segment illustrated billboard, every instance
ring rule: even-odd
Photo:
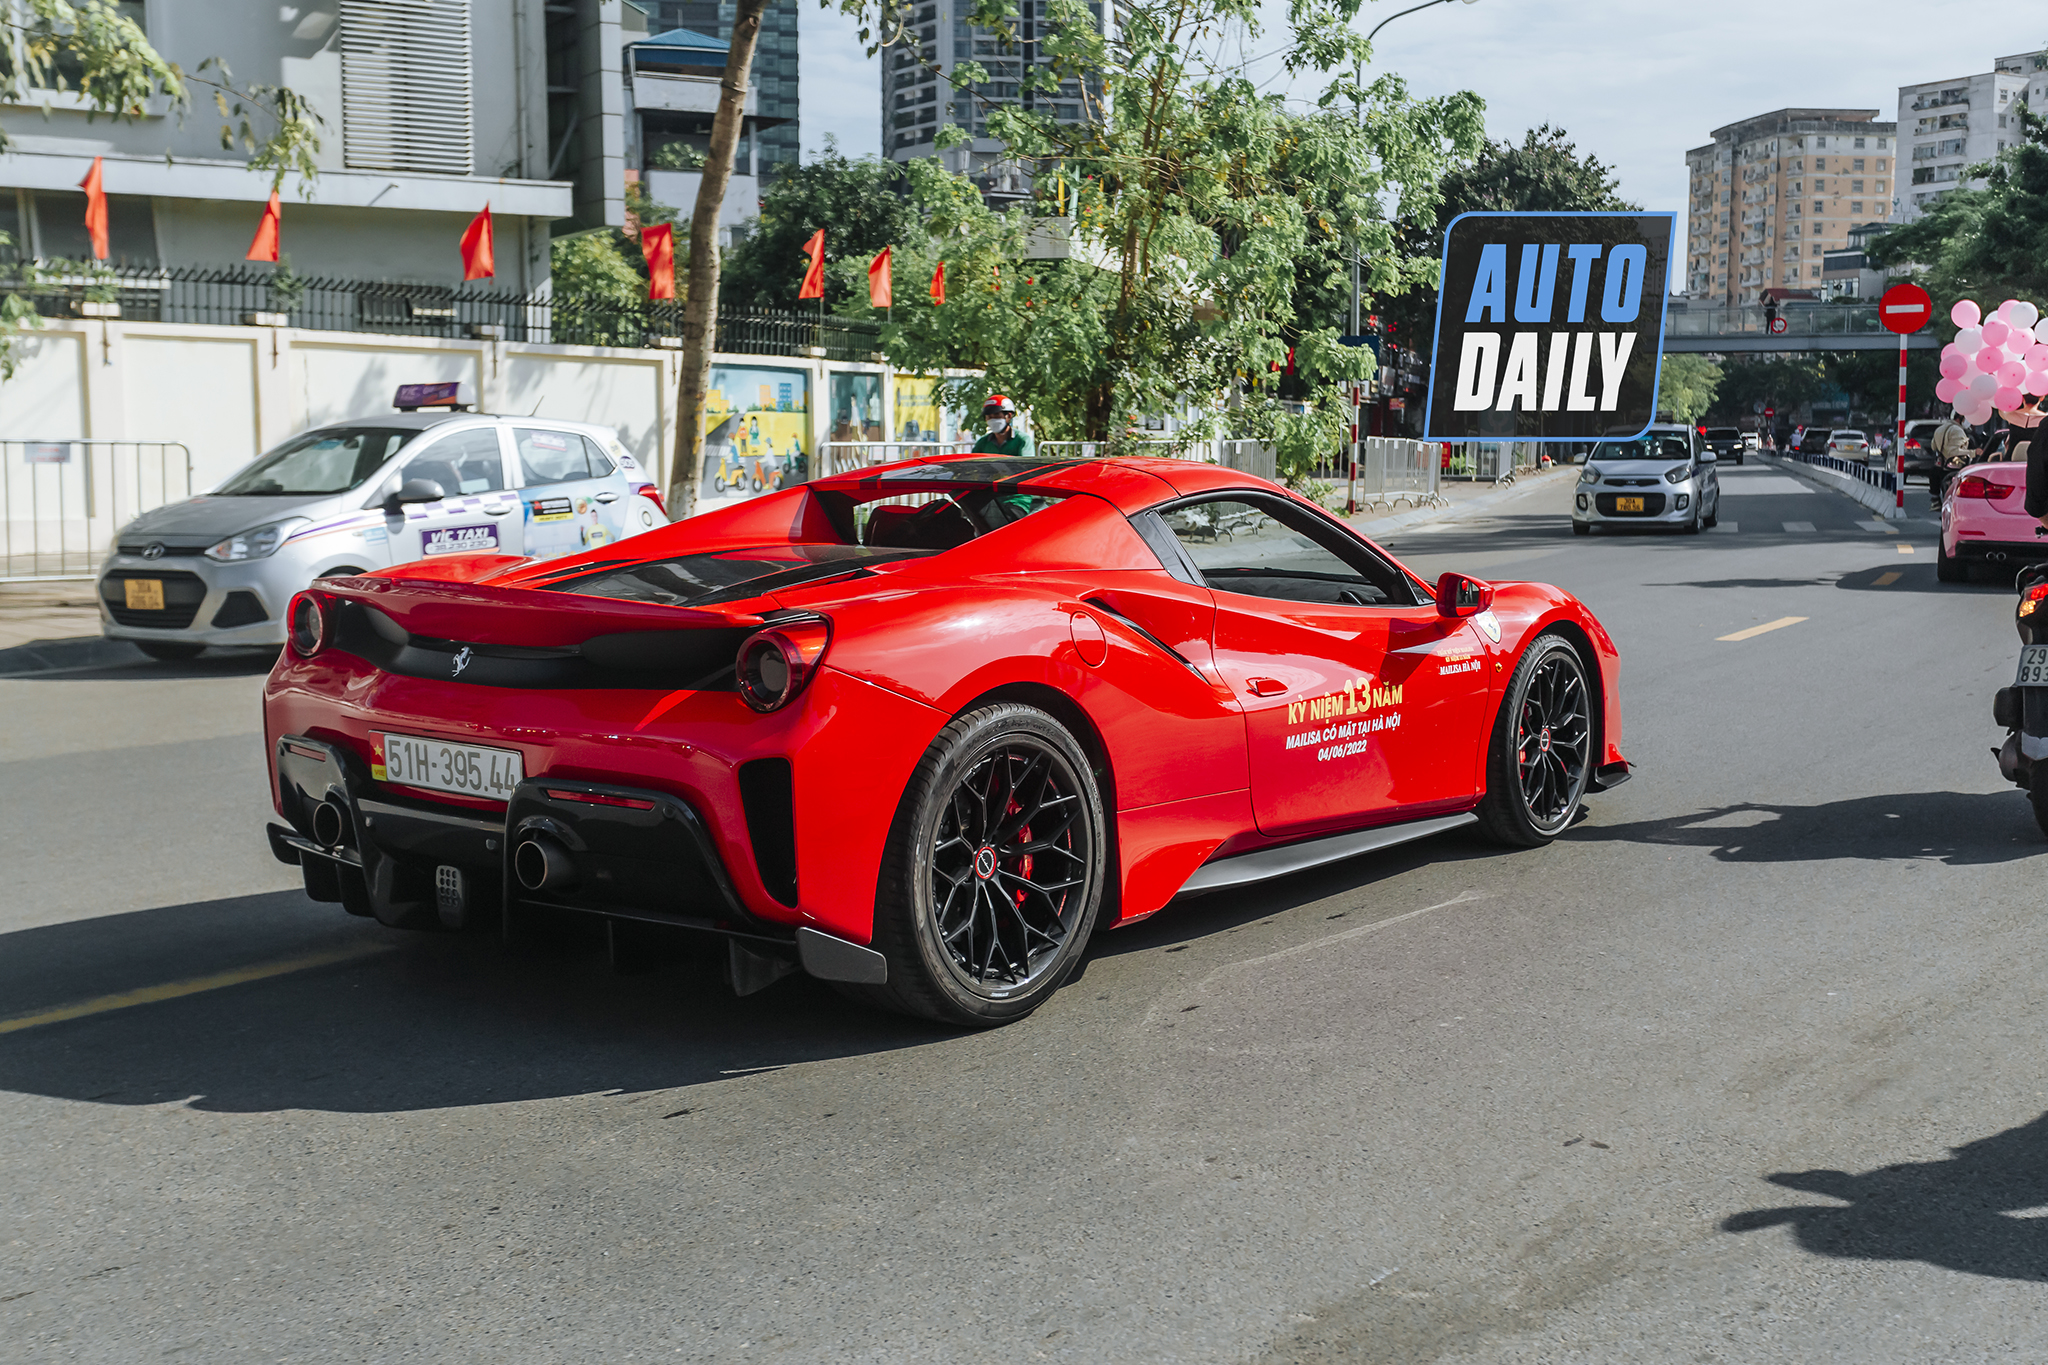
[[[702,497],[708,499],[731,495],[750,496],[809,478],[809,375],[806,370],[769,367],[714,365],[703,411],[704,452]]]
[[[1674,213],[1466,213],[1455,218],[1446,230],[1424,437],[1429,440],[1567,442],[1636,436],[1655,419]]]

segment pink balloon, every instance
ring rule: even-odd
[[[1974,354],[1985,344],[1980,330],[1973,326],[1966,326],[1959,330],[1953,344],[1966,355]]]
[[[1975,369],[1986,374],[1993,373],[2011,358],[2000,347],[1986,346],[1976,351],[1972,358],[1972,364]]]
[[[2048,369],[2048,344],[2037,343],[2026,349],[2025,362],[2031,369]]]
[[[2001,347],[2012,330],[2007,322],[1997,316],[1984,321],[1980,329],[1984,344]]]
[[[1967,392],[1987,399],[1995,392],[1998,386],[1996,379],[1990,374],[1980,372],[1971,376],[1966,385]]]
[[[1962,387],[1954,377],[1946,377],[1937,382],[1935,389],[1936,398],[1942,403],[1952,403],[1959,393],[1963,392]]]
[[[1982,319],[1981,310],[1973,300],[1964,299],[1958,301],[1952,306],[1950,316],[1953,323],[1960,328],[1975,328]]]
[[[1993,315],[2009,324],[2012,320],[2012,311],[2018,306],[2019,300],[2009,298],[2001,302]]]
[[[2023,386],[2024,392],[2031,395],[2048,395],[2048,370],[2030,370]]]
[[[1992,403],[1995,408],[2008,411],[2017,409],[2022,405],[2023,399],[2019,389],[2011,387],[2001,387],[1993,394]]]
[[[2015,360],[2007,363],[1994,372],[1994,377],[1998,380],[2001,387],[2017,389],[2023,385],[2028,371],[2026,366]]]
[[[1942,355],[1939,364],[1940,373],[1949,378],[1959,378],[1967,373],[1970,367],[1969,359],[1951,348]]]

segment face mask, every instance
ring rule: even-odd
[[[1010,425],[1010,419],[1002,416],[996,416],[988,418],[988,428],[991,434],[1001,434],[1007,431]]]

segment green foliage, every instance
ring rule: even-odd
[[[585,304],[628,311],[635,310],[646,297],[646,277],[628,257],[623,234],[608,230],[582,233],[553,240],[551,247],[551,278],[556,299],[575,299]]]
[[[1915,277],[1937,300],[1937,316],[1945,319],[1949,303],[1961,298],[1975,298],[1988,312],[2008,297],[2048,301],[2048,120],[2015,102],[2012,110],[2019,124],[2021,139],[1991,162],[1970,167],[1964,174],[1989,182],[1983,190],[1953,190],[1930,206],[1920,217],[1873,240],[1867,253],[1875,264],[1896,267],[1917,263],[1927,269]]]
[[[1614,173],[1594,156],[1581,155],[1565,130],[1545,124],[1526,133],[1521,143],[1487,140],[1474,156],[1451,167],[1442,178],[1434,215],[1404,221],[1403,247],[1412,254],[1440,256],[1444,234],[1452,219],[1465,212],[1633,212],[1642,207],[1619,197]],[[1427,355],[1434,336],[1437,295],[1434,280],[1380,306],[1397,341]]]
[[[707,156],[684,141],[672,140],[661,143],[648,159],[649,165],[656,169],[676,171],[689,171],[701,169]]]
[[[19,288],[0,295],[0,382],[12,379],[22,361],[27,332],[41,327],[42,321],[32,301],[31,291],[38,282],[39,273],[33,261],[11,262],[8,267],[11,282]],[[10,251],[17,245],[11,235],[0,230],[0,249]]]
[[[1395,75],[1360,84],[1340,72],[1324,86],[1317,108],[1300,113],[1236,75],[1196,70],[1191,54],[1260,36],[1264,16],[1253,0],[1141,0],[1120,9],[1116,39],[1105,39],[1081,0],[1049,0],[1036,42],[1045,64],[1024,64],[1022,83],[1044,95],[1078,81],[1090,121],[1062,124],[1041,108],[993,107],[986,128],[1033,170],[1038,214],[1064,218],[1077,250],[1065,261],[1026,258],[1027,217],[990,213],[968,183],[927,163],[911,163],[912,198],[929,232],[898,243],[899,305],[885,345],[896,360],[930,372],[948,366],[981,366],[983,377],[955,382],[955,402],[998,388],[1032,409],[1038,434],[1048,439],[1116,438],[1149,414],[1193,414],[1192,437],[1220,432],[1275,441],[1284,474],[1297,478],[1335,445],[1343,416],[1333,384],[1371,374],[1371,352],[1338,345],[1337,304],[1348,295],[1351,250],[1363,252],[1368,291],[1395,294],[1434,278],[1436,253],[1405,250],[1394,222],[1434,216],[1437,179],[1453,159],[1479,150],[1482,104],[1474,94],[1415,100]],[[1346,0],[1294,0],[1287,16],[1289,69],[1331,73],[1367,55]],[[967,22],[1016,35],[1009,0],[978,0]],[[947,262],[949,301],[943,310],[922,304],[923,283],[939,256]],[[1296,375],[1283,390],[1278,373],[1292,350]],[[966,63],[954,78],[971,85],[986,74]],[[856,283],[849,269],[835,278],[842,293]]]
[[[1671,412],[1676,421],[1688,424],[1696,423],[1708,412],[1725,375],[1722,366],[1700,355],[1684,353],[1667,353],[1662,357],[1659,380],[1658,409]]]
[[[679,216],[677,209],[652,199],[641,182],[636,180],[627,182],[624,196],[626,209],[631,218],[642,227],[666,224],[677,224]],[[687,236],[689,224],[685,222],[677,228],[678,238]],[[682,242],[678,241],[680,259]]]
[[[294,172],[308,185],[316,176],[322,121],[303,98],[287,87],[259,84],[238,87],[225,60],[210,56],[191,74],[156,52],[137,21],[142,9],[108,0],[10,0],[0,7],[0,101],[33,106],[38,91],[76,91],[87,101],[90,117],[104,114],[131,123],[150,113],[150,101],[160,98],[181,117],[190,107],[192,86],[208,89],[223,121],[220,140],[224,149],[244,148],[251,169],[272,172],[274,186]],[[0,151],[10,144],[0,129]]]
[[[794,309],[805,268],[804,243],[822,227],[829,258],[859,261],[861,273],[857,287],[846,283],[836,274],[828,285],[826,305],[835,311],[867,312],[865,264],[884,247],[923,235],[918,219],[902,192],[903,168],[876,158],[846,158],[828,136],[824,152],[814,160],[784,172],[767,193],[754,232],[726,255],[720,286],[720,304],[743,309]]]

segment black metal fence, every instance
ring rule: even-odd
[[[255,315],[281,315],[289,326],[314,330],[457,338],[485,335],[512,341],[624,347],[674,347],[682,336],[683,304],[677,300],[618,301],[574,294],[527,294],[475,284],[444,285],[283,275],[260,267],[111,268],[57,261],[0,266],[0,291],[27,296],[41,315],[52,317],[100,315],[97,305],[118,304],[121,319],[234,326],[259,321]],[[721,352],[868,362],[880,351],[879,326],[871,321],[800,313],[720,309],[715,349]]]

